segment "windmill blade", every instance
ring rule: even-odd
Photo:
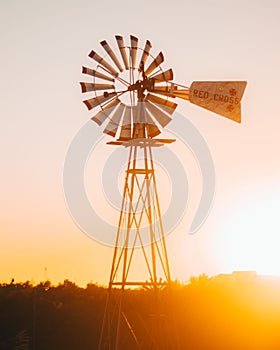
[[[120,103],[115,111],[112,116],[106,127],[103,132],[113,137],[115,137],[116,134],[119,127],[120,121],[124,111],[125,105],[122,103]]]
[[[149,40],[146,40],[146,42],[142,55],[141,59],[139,64],[138,71],[141,71],[141,65],[143,65],[144,66],[146,62],[149,55],[150,50],[152,47],[152,46]]]
[[[91,118],[91,120],[95,121],[98,125],[101,125],[105,120],[113,111],[120,102],[121,101],[117,98],[116,98],[101,109],[96,115]]]
[[[121,54],[126,71],[127,69],[128,71],[129,67],[128,59],[124,43],[123,37],[118,35],[115,36],[119,49],[119,50]]]
[[[83,66],[82,69],[82,73],[84,74],[91,75],[91,76],[105,80],[107,80],[113,82],[115,81],[115,79],[107,76],[97,71]]]
[[[144,102],[138,102],[137,105],[133,106],[132,105],[133,111],[133,123],[146,123],[146,115],[147,117],[146,108],[146,103]]]
[[[132,35],[130,35],[131,45],[130,52],[131,62],[131,66],[134,70],[136,67],[136,59],[138,43],[138,38]]]
[[[177,106],[177,104],[173,102],[166,100],[168,99],[163,99],[157,96],[148,93],[146,97],[146,100],[151,102],[157,105],[162,109],[169,114],[173,114]]]
[[[247,83],[246,81],[223,81],[217,82],[208,81],[204,82],[192,82],[189,93],[189,101],[194,104],[220,115],[237,122],[241,123],[241,104],[240,104],[244,91],[246,87]]]
[[[153,89],[149,90],[149,91],[153,93],[160,94],[174,98],[178,97],[186,100],[189,100],[189,88],[185,88],[183,89],[173,83],[169,83],[168,85],[164,86],[159,86],[155,85]]]
[[[116,96],[116,92],[110,92],[112,93],[103,94],[99,96],[86,100],[83,101],[83,104],[84,102],[88,109],[89,110],[90,110],[99,105],[100,105],[109,100],[113,97]]]
[[[103,90],[107,90],[114,89],[114,85],[110,84],[99,84],[83,82],[80,82],[82,93],[93,91]]]
[[[118,72],[104,59],[100,56],[94,51],[91,51],[89,55],[89,56],[101,65],[111,74],[115,77],[119,76],[118,75]]]
[[[174,91],[175,90],[177,89],[177,85],[176,87],[172,82],[170,85],[160,86],[154,85],[152,89],[148,90],[149,91],[153,93],[159,94],[170,97],[175,98]]]
[[[152,138],[160,134],[161,132],[160,130],[149,115],[146,116],[147,120],[147,131],[148,137],[150,137]]]
[[[119,140],[123,141],[126,140],[130,140],[131,138],[131,117],[132,107],[130,106],[125,106],[125,109],[122,124],[120,132]]]
[[[177,97],[185,100],[189,100],[189,91],[191,90],[187,89],[174,89],[173,93],[174,97]]]
[[[146,131],[147,115],[148,117],[146,110],[145,102],[138,102],[138,104],[134,106],[132,106],[133,118],[133,133],[132,137],[135,138],[145,138],[146,134],[145,129]]]
[[[172,119],[159,108],[155,105],[147,101],[146,103],[146,107],[149,112],[154,119],[162,126],[160,127],[165,127],[171,120]]]
[[[155,81],[156,82],[161,82],[173,80],[173,73],[172,69],[170,69],[168,70],[163,72],[149,78],[153,78]]]
[[[155,68],[156,68],[164,61],[164,57],[162,52],[161,51],[155,59],[154,59],[145,72],[146,77],[147,76],[153,72]]]
[[[107,40],[103,40],[101,43],[101,44],[105,50],[111,58],[114,63],[121,73],[122,71],[123,73],[123,68],[119,61],[117,57],[109,45],[106,41]]]

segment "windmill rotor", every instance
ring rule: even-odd
[[[172,69],[164,70],[161,66],[164,61],[164,57],[161,51],[155,57],[150,54],[152,46],[149,40],[146,40],[144,48],[140,48],[138,38],[132,35],[130,37],[130,44],[126,46],[122,36],[118,35],[115,37],[117,46],[115,52],[106,40],[101,41],[101,46],[105,52],[104,57],[95,51],[91,51],[89,55],[96,63],[95,69],[82,66],[82,73],[91,78],[92,82],[80,82],[82,93],[90,93],[94,95],[83,101],[89,110],[96,113],[90,118],[99,125],[105,124],[103,132],[115,138],[121,142],[137,139],[146,138],[152,139],[161,133],[162,128],[166,126],[171,120],[171,116],[175,111],[177,104],[168,100],[172,99],[172,96],[165,96],[157,92],[168,88],[168,84],[173,78],[173,73]]]

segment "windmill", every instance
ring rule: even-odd
[[[107,303],[100,338],[99,349],[126,349],[123,335],[126,331],[131,342],[128,348],[147,349],[174,349],[162,338],[161,313],[158,308],[158,292],[170,285],[171,279],[158,193],[153,155],[153,148],[172,143],[176,139],[166,139],[158,137],[163,129],[170,122],[177,106],[175,99],[184,99],[198,106],[237,122],[241,122],[241,107],[240,102],[246,86],[246,81],[230,81],[214,82],[210,81],[194,82],[188,87],[173,82],[173,70],[161,68],[165,58],[160,51],[155,57],[150,53],[152,46],[148,39],[143,48],[139,48],[137,37],[130,35],[130,44],[126,46],[122,36],[116,35],[115,50],[105,40],[100,43],[105,52],[103,56],[92,50],[88,55],[95,63],[94,69],[82,66],[82,73],[91,78],[90,82],[81,82],[82,93],[90,94],[84,102],[89,111],[94,111],[91,119],[99,125],[105,125],[103,132],[115,138],[107,144],[125,147],[128,152],[128,160],[125,175],[121,206],[109,282]],[[153,291],[156,299],[154,328],[150,331],[151,341],[147,343],[137,335],[135,328],[124,307],[124,299],[126,288],[140,287]],[[147,274],[145,279],[133,279],[132,271],[137,247],[140,252]]]

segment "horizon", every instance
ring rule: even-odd
[[[252,280],[252,278],[256,280],[259,278],[263,279],[263,281],[276,281],[280,282],[280,275],[259,274],[255,271],[251,270],[239,270],[237,271],[233,271],[230,273],[220,273],[216,275],[208,275],[204,273],[198,274],[200,275],[191,276],[187,279],[183,280],[173,279],[171,281],[171,285],[179,284],[181,286],[189,285],[193,279],[197,279],[205,277],[210,280],[213,279],[215,280],[216,278],[221,277],[225,278],[230,277],[234,278],[237,281],[246,278]],[[103,284],[93,280],[88,281],[86,284],[80,284],[67,278],[63,280],[54,283],[48,278],[36,281],[32,279],[23,281],[18,281],[13,278],[11,278],[10,282],[6,281],[0,281],[0,286],[7,285],[21,285],[27,283],[32,287],[36,287],[41,285],[45,283],[48,283],[50,287],[56,287],[62,285],[66,282],[69,282],[74,285],[80,288],[85,289],[88,285],[92,285],[106,289],[108,289],[108,283]],[[128,289],[142,290],[142,287],[137,287],[131,288]]]

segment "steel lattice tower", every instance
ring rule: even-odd
[[[110,276],[108,292],[108,297],[99,349],[122,349],[125,344],[120,343],[123,337],[122,332],[129,333],[135,347],[148,349],[147,340],[152,349],[165,349],[162,343],[160,348],[157,335],[161,334],[161,329],[153,330],[149,336],[149,340],[141,339],[147,337],[149,330],[142,330],[141,336],[134,331],[133,323],[125,313],[123,306],[125,295],[125,289],[133,287],[140,287],[151,290],[154,294],[155,310],[154,320],[144,321],[152,328],[158,326],[165,330],[161,316],[162,312],[158,298],[158,293],[170,284],[171,280],[167,253],[163,228],[156,182],[155,172],[152,155],[153,140],[145,139],[131,142],[129,146],[129,155],[123,192],[122,203]],[[130,271],[133,264],[133,259],[136,249],[140,249],[143,263],[146,268],[147,280],[137,280],[131,279]]]

